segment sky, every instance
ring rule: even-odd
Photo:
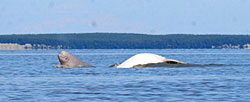
[[[81,33],[102,32],[125,33],[163,34],[236,34],[250,34],[250,0],[0,0],[0,34],[30,34],[53,33]]]

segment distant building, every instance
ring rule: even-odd
[[[240,49],[240,45],[235,45],[230,47],[233,49]]]
[[[240,45],[239,44],[237,45],[227,44],[223,44],[225,45],[218,46],[214,46],[214,45],[210,47],[213,49],[217,49],[215,48],[220,49],[240,49]]]
[[[249,44],[244,44],[243,47],[245,49],[250,49],[250,44],[248,43]]]

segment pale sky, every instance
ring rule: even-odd
[[[178,33],[191,34],[213,34],[217,33],[224,34],[246,34],[250,33],[250,0],[0,0],[0,34],[29,34],[52,33],[75,33],[98,32],[108,32],[131,33],[161,34],[174,34]]]

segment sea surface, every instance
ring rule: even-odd
[[[92,68],[55,68],[54,66],[59,64],[57,55],[63,50],[0,50],[0,102],[131,102],[129,101],[138,102],[250,102],[250,50],[246,50],[242,49],[238,50],[222,49],[116,49],[112,50],[94,49],[74,49],[72,50],[66,50],[85,62],[86,62],[96,66]],[[174,59],[193,64],[222,64],[219,66],[200,66],[178,67],[139,68],[109,68],[110,65],[124,61],[134,55],[140,53],[151,53],[158,54],[167,58]]]

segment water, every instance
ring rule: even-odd
[[[213,102],[217,101],[234,102],[244,101],[246,102],[250,100],[250,50],[218,50],[202,49],[198,50],[174,49],[166,49],[162,50],[65,50],[77,56],[80,59],[96,66],[95,68],[75,68],[71,69],[65,68],[54,68],[59,62],[56,55],[63,50],[6,50],[0,51],[0,102],[9,102],[13,101],[18,102],[67,102],[71,101],[80,102],[108,102],[112,101],[119,102],[135,101],[146,102],[157,102],[168,101],[172,102],[176,101],[181,102],[194,101],[192,102],[202,101]],[[121,62],[138,53],[143,53],[147,52],[158,54],[168,58],[175,59],[193,64],[223,64],[223,66],[201,66],[170,68],[166,67],[156,68],[135,68],[121,69],[107,67],[113,64]]]

